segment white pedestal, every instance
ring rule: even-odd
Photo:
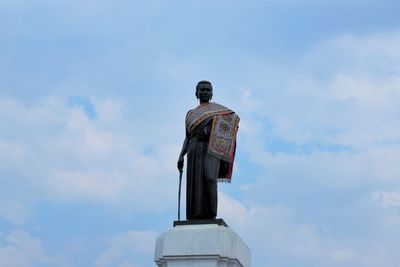
[[[186,225],[176,226],[170,230],[162,234],[157,238],[155,252],[155,261],[159,267],[251,267],[251,253],[249,249],[239,236],[228,227],[215,224],[202,224],[200,225]]]

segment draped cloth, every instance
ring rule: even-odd
[[[186,119],[186,127],[187,131],[191,132],[198,125],[206,119],[212,116],[217,115],[229,114],[233,113],[233,111],[220,104],[208,102],[208,103],[201,104],[194,109],[189,111],[187,114]]]
[[[236,148],[236,138],[238,126],[240,119],[232,110],[222,105],[215,103],[209,103],[202,104],[187,113],[186,119],[186,129],[189,134],[199,125],[206,120],[212,118],[212,125],[209,139],[207,152],[216,158],[224,161],[229,164],[227,170],[220,170],[217,179],[221,182],[230,182],[231,180]]]
[[[231,182],[232,173],[234,160],[235,156],[236,146],[236,137],[238,126],[239,121],[239,117],[233,113],[229,113],[231,114],[218,115],[213,118],[213,120],[208,147],[208,153],[219,159],[224,161],[228,163],[227,173],[219,172],[218,179],[219,182]]]
[[[205,103],[188,112],[186,118],[186,138],[188,139],[187,154],[186,215],[188,220],[195,219],[211,219],[216,217],[217,211],[217,181],[223,181],[230,182],[234,159],[236,143],[236,135],[239,121],[239,117],[231,110],[221,105],[214,103]]]

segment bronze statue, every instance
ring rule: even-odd
[[[217,202],[218,198],[217,187],[217,181],[223,181],[230,182],[231,178],[236,146],[236,135],[240,118],[231,110],[219,104],[211,102],[213,94],[213,89],[210,81],[200,81],[197,85],[195,94],[199,101],[199,105],[187,113],[185,122],[186,130],[186,135],[177,164],[178,169],[181,173],[184,165],[184,155],[187,154],[186,216],[187,220],[202,219],[215,219],[217,214]]]

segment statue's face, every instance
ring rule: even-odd
[[[212,87],[208,85],[204,84],[206,85],[200,85],[197,91],[197,96],[199,99],[201,103],[205,103],[210,101],[212,97],[213,93],[212,91]]]

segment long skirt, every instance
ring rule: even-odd
[[[186,216],[187,220],[196,219],[212,219],[216,218],[217,212],[218,193],[217,192],[217,180],[220,164],[220,160],[207,153],[208,141],[194,137],[190,139],[188,146],[187,161],[187,174],[186,207]]]

